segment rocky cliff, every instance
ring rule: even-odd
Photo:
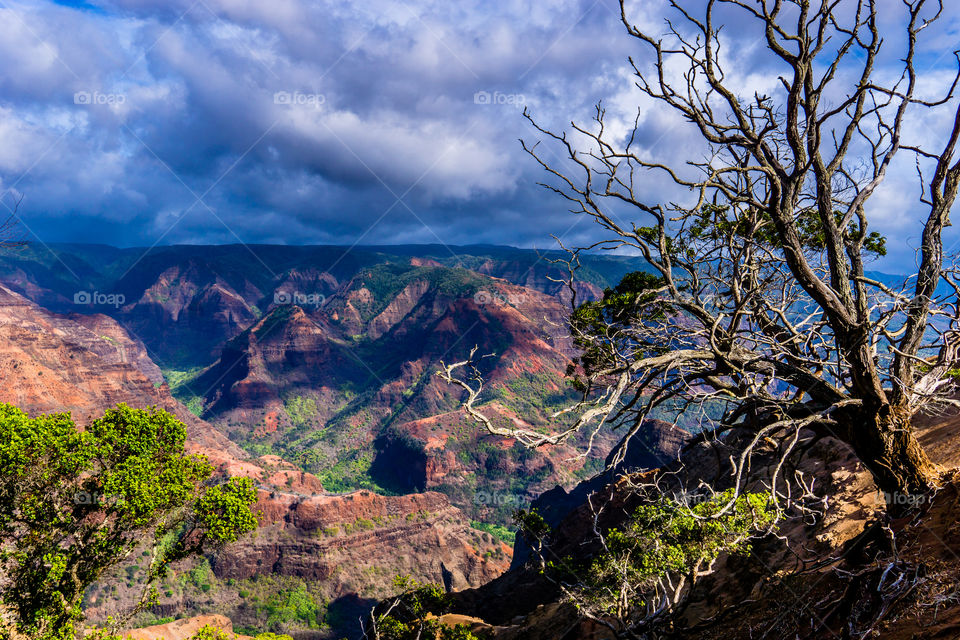
[[[387,595],[393,576],[402,573],[457,588],[477,586],[497,576],[509,566],[511,549],[489,534],[471,528],[461,512],[438,493],[385,497],[367,491],[343,495],[327,495],[317,478],[278,456],[250,457],[210,424],[196,417],[173,398],[141,343],[132,337],[112,319],[101,315],[67,315],[52,313],[0,285],[0,401],[17,404],[32,413],[70,410],[80,426],[120,401],[135,407],[158,405],[176,414],[188,424],[188,449],[208,456],[223,474],[250,476],[261,488],[257,510],[262,513],[260,530],[206,561],[213,567],[214,594],[182,579],[197,572],[197,563],[178,568],[153,614],[172,615],[195,612],[230,613],[252,627],[265,622],[266,610],[253,606],[243,607],[239,584],[257,584],[260,579],[289,578],[310,589],[319,604],[341,599],[361,606],[369,598]],[[139,569],[135,562],[89,592],[88,611],[94,619],[123,611],[138,592]]]
[[[139,407],[155,405],[172,412],[187,424],[191,447],[217,451],[232,456],[247,457],[242,451],[208,423],[198,419],[172,397],[156,364],[151,361],[142,343],[129,335],[117,322],[104,315],[53,314],[0,284],[0,401],[17,405],[32,414],[68,410],[80,426],[120,402]]]
[[[720,558],[716,573],[701,580],[688,605],[675,621],[671,637],[716,640],[855,638],[892,638],[897,640],[960,637],[960,604],[954,596],[960,571],[960,525],[956,515],[960,497],[957,450],[960,443],[959,415],[918,416],[915,422],[926,451],[944,471],[939,490],[919,498],[915,509],[907,516],[892,520],[884,517],[884,503],[869,474],[847,447],[830,438],[817,439],[794,464],[825,499],[821,516],[784,520],[777,534],[756,541],[748,557]],[[496,640],[608,640],[613,637],[605,625],[582,616],[564,596],[558,584],[547,579],[535,563],[516,562],[508,573],[483,586],[455,594],[454,612],[472,622],[474,628]],[[554,508],[553,530],[549,538],[549,557],[589,557],[598,550],[595,528],[619,527],[638,500],[633,484],[653,477],[653,472],[628,471],[613,481],[585,483],[570,493],[543,495],[537,505],[547,512]],[[689,448],[665,470],[682,473],[694,487],[700,479],[722,484],[722,462],[712,444],[701,443]],[[751,470],[752,482],[759,482],[768,475],[777,458],[759,458]]]
[[[490,535],[466,526],[461,513],[443,495],[434,492],[388,497],[361,490],[352,494],[311,496],[261,492],[257,507],[262,513],[260,530],[255,538],[224,550],[213,559],[212,566],[218,578],[243,579],[266,573],[325,581],[331,598],[383,589],[395,575],[412,575],[456,589],[482,584],[503,573],[509,565],[512,549]]]

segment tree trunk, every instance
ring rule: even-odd
[[[927,494],[935,485],[939,474],[937,467],[930,460],[916,438],[909,417],[901,415],[866,414],[851,415],[848,442],[860,460],[870,471],[891,512],[898,514],[922,504],[926,499]]]
[[[859,409],[853,410],[843,418],[847,442],[871,473],[878,488],[883,494],[890,512],[898,514],[922,503],[935,484],[939,474],[936,467],[929,459],[917,440],[912,427],[912,417],[906,405],[892,405],[882,384],[873,350],[869,344],[869,333],[862,325],[836,332],[838,347],[849,363],[853,394],[863,403]]]

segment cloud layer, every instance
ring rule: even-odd
[[[455,244],[482,242],[551,247],[550,233],[575,243],[597,236],[596,226],[565,213],[565,206],[535,185],[544,175],[520,150],[517,138],[537,139],[520,114],[525,105],[553,127],[588,118],[596,101],[604,99],[616,123],[631,124],[638,100],[625,66],[626,56],[638,50],[619,23],[619,8],[613,0],[498,1],[380,0],[358,3],[341,0],[92,0],[88,2],[9,2],[0,11],[0,182],[7,205],[21,196],[26,227],[44,241],[97,241],[127,246],[182,242],[379,243],[420,242]],[[651,108],[641,117],[641,142],[678,161],[697,148],[691,135],[673,115]],[[899,232],[894,261],[909,259],[909,167],[898,167],[887,208],[878,210],[879,229]],[[757,56],[756,39],[742,33],[733,60],[748,84],[762,86],[775,80]],[[641,3],[633,17],[662,31],[662,23],[651,3]],[[655,179],[645,187],[654,196],[661,187]]]

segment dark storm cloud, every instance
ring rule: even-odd
[[[378,0],[367,2],[288,0],[98,0],[89,2],[11,4],[0,11],[0,171],[6,204],[22,194],[26,225],[44,240],[98,241],[124,245],[182,242],[376,243],[383,242],[495,243],[549,246],[551,233],[573,240],[595,237],[597,227],[565,213],[564,205],[534,185],[543,174],[519,149],[517,137],[535,138],[521,116],[523,105],[553,127],[588,118],[601,97],[612,114],[611,126],[625,134],[639,103],[624,62],[637,48],[619,25],[619,9],[612,0],[465,2]],[[680,162],[703,150],[675,115],[641,103],[640,143]],[[755,36],[742,32],[731,54],[744,81],[759,87],[776,82],[774,69],[764,66]],[[639,2],[633,17],[658,31],[664,30],[656,9]],[[898,229],[903,216],[881,211],[890,228]],[[652,181],[649,190],[663,189],[662,181]],[[893,181],[909,179],[905,169]]]

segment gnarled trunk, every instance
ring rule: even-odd
[[[849,362],[853,393],[863,404],[842,418],[846,440],[863,464],[870,470],[879,490],[883,493],[890,511],[894,513],[902,512],[904,507],[916,506],[936,483],[938,472],[919,443],[912,427],[912,418],[909,408],[903,404],[891,404],[888,392],[882,385],[874,350],[869,345],[869,332],[865,325],[858,325],[849,330],[837,331],[837,340],[841,351]]]
[[[891,512],[897,513],[922,503],[927,493],[935,486],[938,476],[937,466],[931,462],[916,437],[909,417],[900,412],[889,414],[866,412],[852,414],[846,440],[863,464],[867,467],[879,489],[883,493]]]

